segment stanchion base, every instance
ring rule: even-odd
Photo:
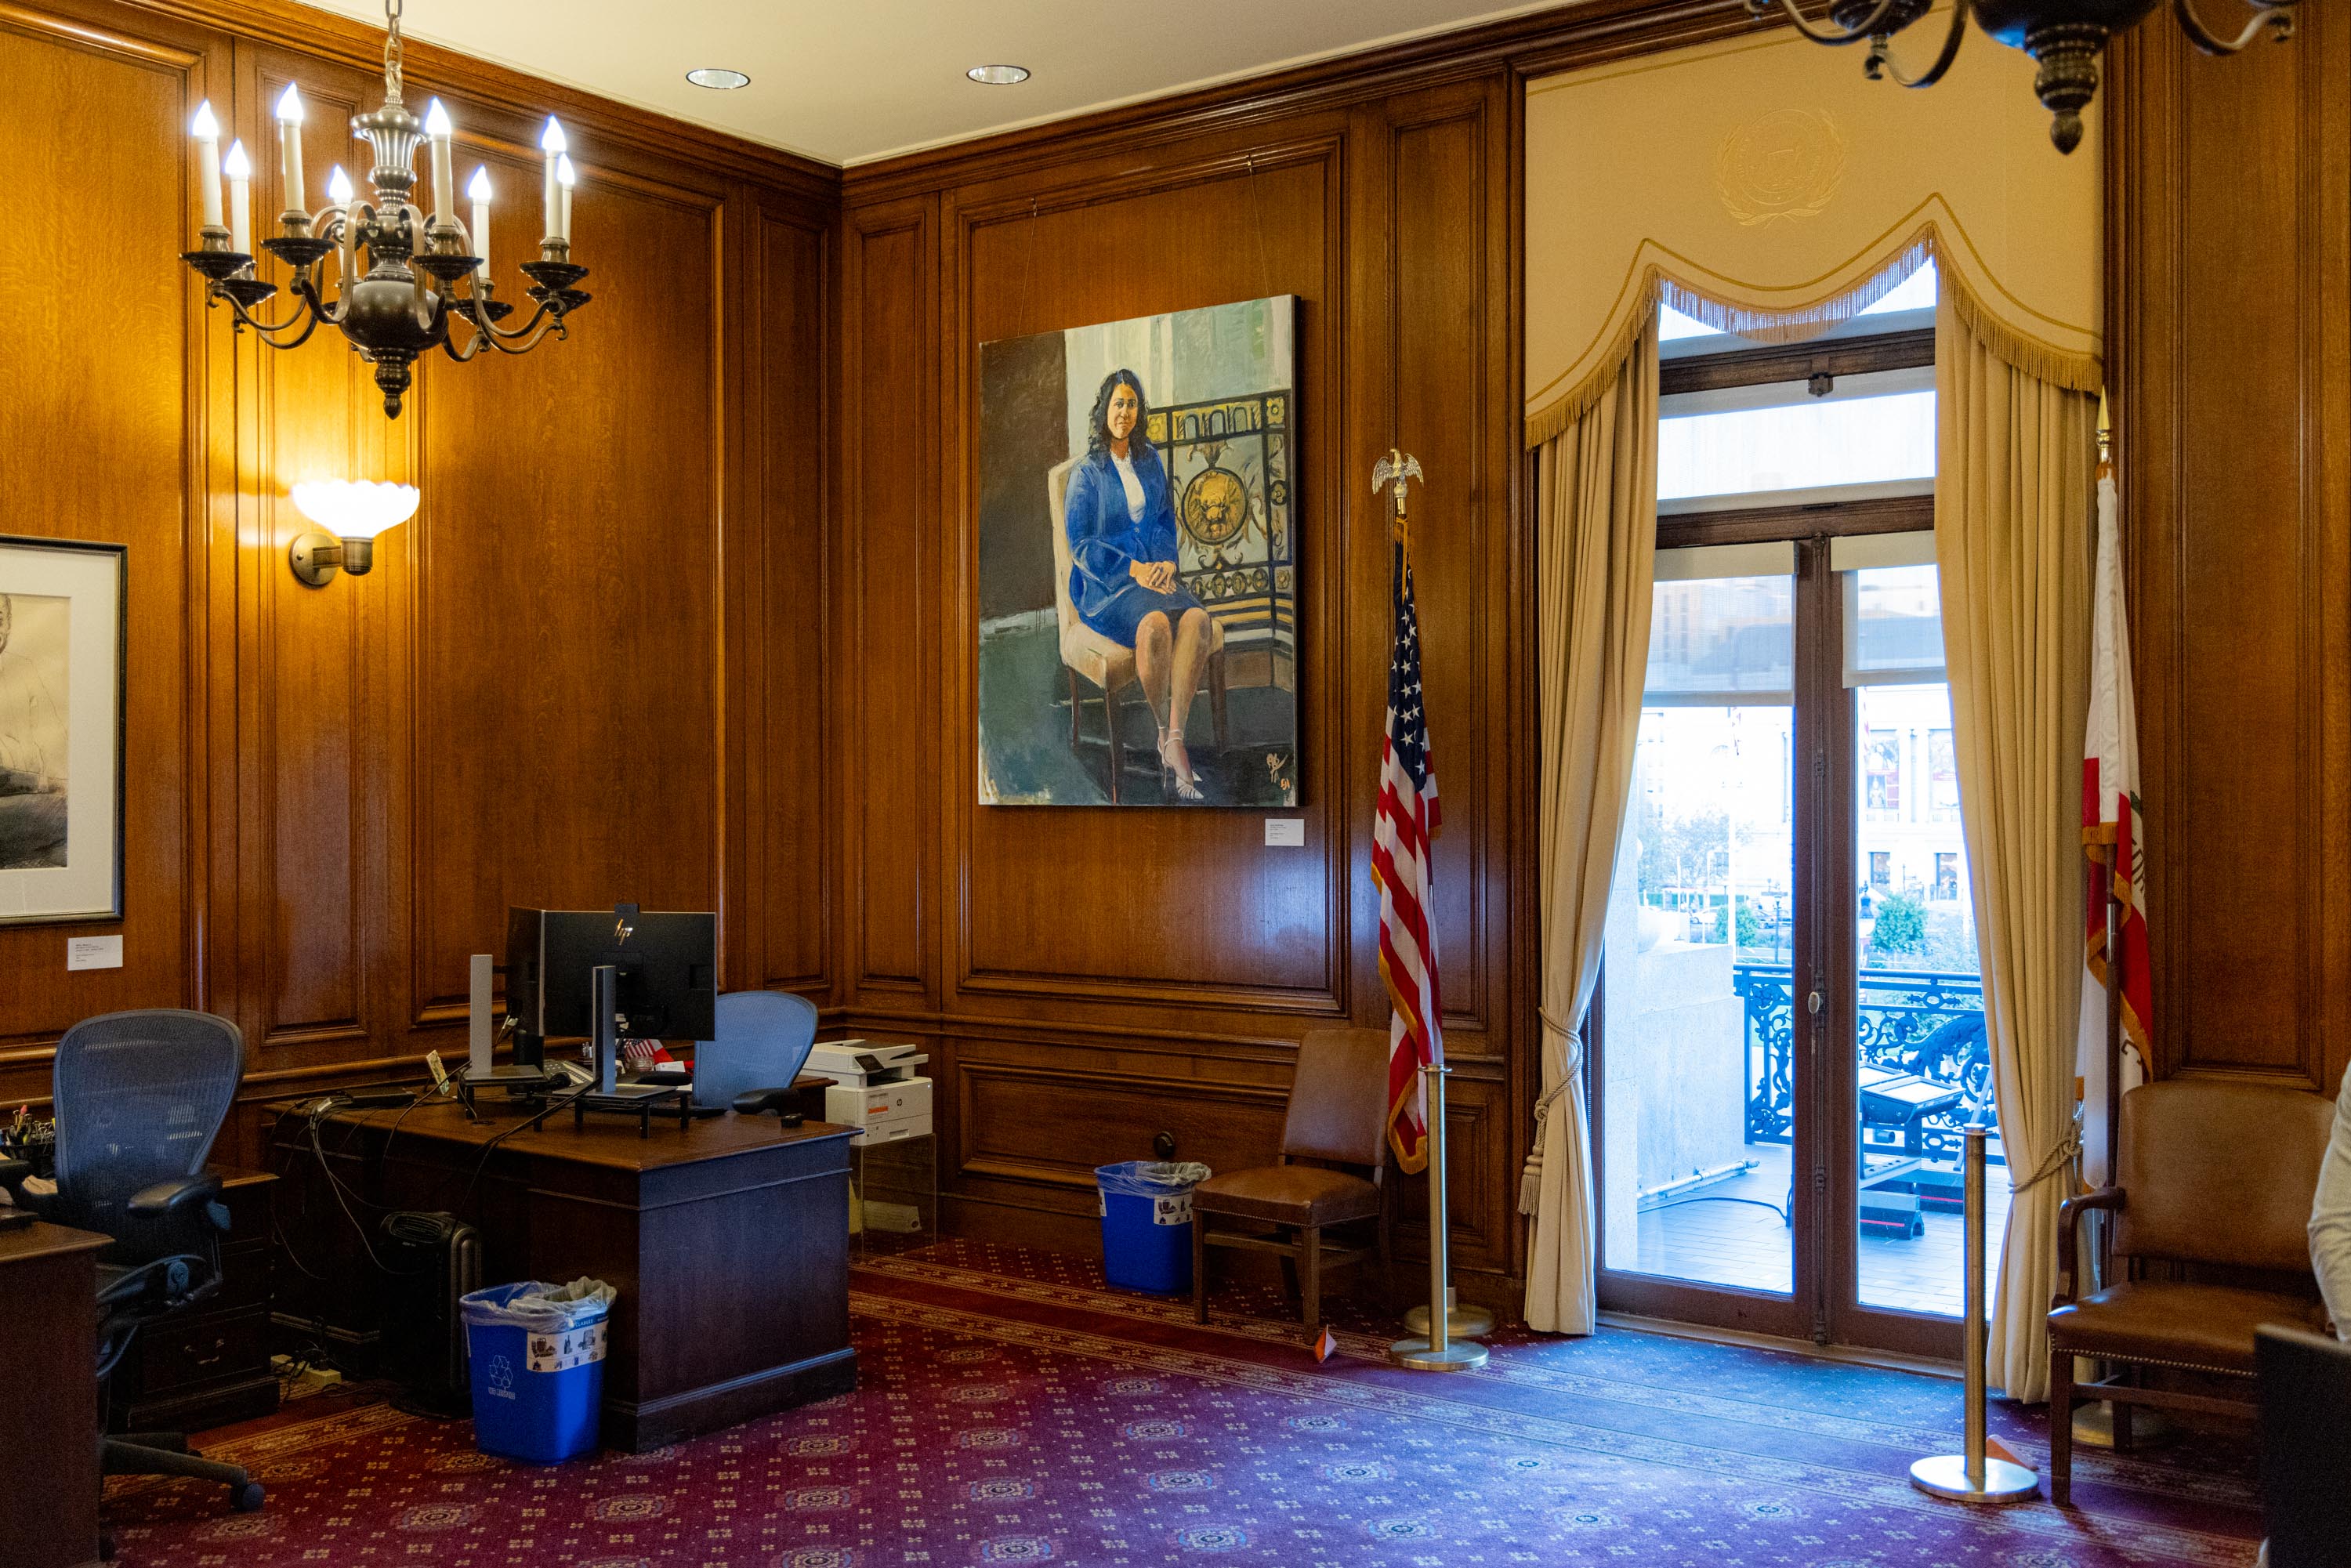
[[[1918,1459],[1910,1468],[1910,1479],[1915,1488],[1934,1496],[1971,1503],[2007,1504],[2027,1500],[2039,1496],[2039,1478],[2037,1472],[2009,1461],[1986,1456],[1980,1490],[1970,1485],[1965,1457],[1960,1455],[1940,1455]]]
[[[1449,1343],[1441,1349],[1432,1349],[1428,1339],[1425,1336],[1396,1341],[1389,1348],[1390,1360],[1395,1364],[1405,1369],[1433,1372],[1459,1372],[1484,1366],[1489,1358],[1486,1347],[1473,1342],[1460,1341]]]
[[[2102,1400],[2076,1407],[2073,1422],[2074,1441],[2078,1445],[2105,1449],[2114,1448],[2113,1403]],[[2176,1436],[2176,1429],[2159,1410],[2145,1406],[2133,1406],[2132,1434],[2135,1447],[2158,1445]]]
[[[1489,1312],[1477,1306],[1463,1306],[1457,1303],[1448,1307],[1446,1320],[1449,1339],[1478,1339],[1490,1333],[1495,1326],[1494,1316]],[[1404,1314],[1403,1324],[1408,1333],[1426,1339],[1429,1333],[1430,1309],[1426,1304],[1414,1306]]]

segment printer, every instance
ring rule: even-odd
[[[852,1144],[886,1143],[932,1134],[932,1081],[915,1071],[928,1061],[914,1044],[883,1044],[854,1039],[819,1042],[812,1048],[804,1071],[836,1081],[825,1092],[825,1121],[856,1129]]]

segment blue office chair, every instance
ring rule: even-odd
[[[218,1175],[205,1172],[206,1158],[242,1080],[242,1039],[235,1025],[213,1015],[176,1009],[105,1014],[77,1024],[61,1038],[54,1061],[53,1091],[57,1129],[54,1193],[35,1195],[22,1189],[31,1169],[18,1162],[0,1162],[0,1180],[15,1202],[56,1223],[109,1235],[114,1243],[100,1255],[98,1283],[99,1395],[139,1329],[207,1299],[222,1286],[218,1239],[230,1224]],[[264,1490],[244,1469],[193,1454],[180,1433],[104,1436],[99,1451],[103,1473],[183,1476],[225,1483],[240,1512],[260,1508]]]
[[[723,994],[715,1002],[715,1040],[696,1043],[692,1099],[696,1106],[708,1110],[732,1109],[750,1115],[771,1110],[789,1114],[793,1102],[791,1084],[810,1055],[819,1020],[815,1005],[799,994],[771,990],[750,990]]]

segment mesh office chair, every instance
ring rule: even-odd
[[[101,1254],[98,1280],[99,1393],[140,1328],[204,1300],[221,1286],[218,1239],[229,1222],[218,1176],[205,1173],[205,1161],[242,1077],[242,1040],[236,1026],[212,1015],[176,1009],[108,1014],[78,1023],[62,1037],[54,1060],[53,1093],[58,1127],[54,1195],[26,1195],[21,1167],[0,1174],[16,1201],[54,1222],[109,1235],[114,1243]],[[179,1433],[104,1436],[100,1444],[103,1473],[182,1476],[224,1482],[239,1511],[260,1508],[264,1490],[244,1469],[193,1454]]]
[[[793,1101],[791,1085],[810,1054],[818,1023],[818,1009],[806,998],[792,992],[749,990],[722,994],[716,1000],[714,1040],[696,1043],[692,1099],[697,1107],[755,1113],[769,1110],[789,1113]]]

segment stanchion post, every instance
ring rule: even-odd
[[[1428,1153],[1430,1296],[1428,1327],[1425,1335],[1396,1341],[1390,1347],[1390,1358],[1402,1368],[1427,1371],[1461,1371],[1483,1365],[1488,1359],[1487,1348],[1471,1341],[1455,1341],[1448,1333],[1446,1152],[1445,1145],[1444,1079],[1449,1069],[1434,1061],[1422,1067]]]
[[[1928,1494],[1966,1502],[2003,1504],[2025,1500],[2039,1495],[2039,1475],[2023,1466],[1988,1455],[1984,1271],[1986,1257],[1985,1218],[1985,1127],[1970,1124],[1964,1132],[1963,1298],[1964,1453],[1924,1458],[1913,1463],[1910,1473],[1914,1486]]]

